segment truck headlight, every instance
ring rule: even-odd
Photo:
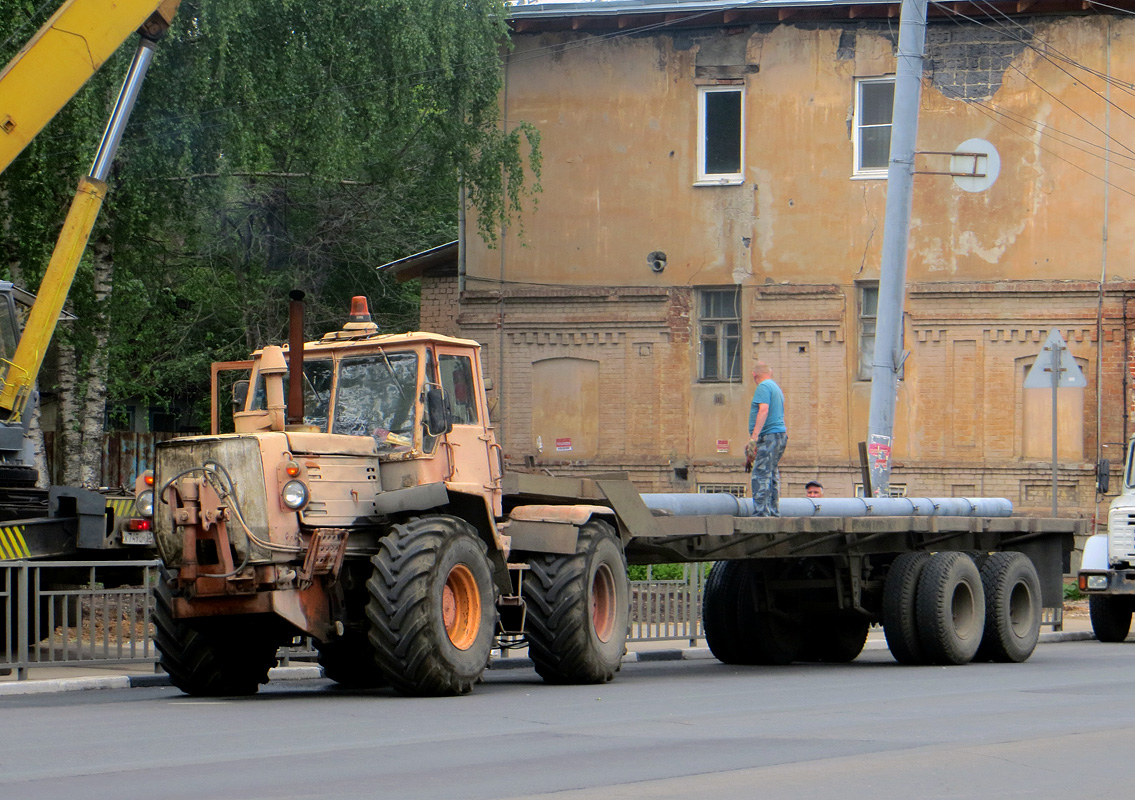
[[[297,510],[305,505],[308,499],[308,490],[306,486],[303,482],[297,480],[293,480],[288,482],[283,486],[281,495],[282,501],[286,507],[293,510]]]
[[[152,518],[154,511],[154,492],[151,490],[145,490],[136,496],[136,511],[141,517]]]
[[[1087,575],[1087,590],[1103,590],[1108,588],[1108,579],[1107,575]]]

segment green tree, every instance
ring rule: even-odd
[[[309,296],[309,332],[321,331],[341,321],[350,295],[367,294],[380,325],[391,331],[416,325],[416,293],[375,274],[374,266],[455,238],[459,174],[463,176],[487,238],[498,221],[515,217],[538,186],[539,156],[537,134],[526,126],[503,131],[499,115],[500,49],[507,41],[504,4],[490,0],[184,0],[167,38],[161,44],[112,174],[110,194],[71,301],[82,323],[60,338],[73,349],[74,380],[64,388],[75,398],[87,398],[72,427],[93,416],[93,400],[108,394],[111,403],[135,397],[172,405],[207,402],[208,362],[243,357],[252,349],[284,337],[287,291],[302,288]],[[12,274],[34,288],[78,175],[84,172],[130,54],[127,45],[0,179],[0,251]],[[0,42],[34,13],[33,3],[21,1],[0,13]]]

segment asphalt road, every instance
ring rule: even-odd
[[[493,671],[470,697],[413,700],[386,691],[344,692],[324,680],[273,684],[253,698],[199,701],[165,687],[0,697],[4,742],[0,750],[0,799],[197,798],[360,798],[476,800],[483,798],[812,798],[1063,798],[1125,794],[1135,741],[1135,645],[1086,642],[1041,645],[1030,662],[1020,665],[973,664],[962,667],[901,667],[884,651],[867,651],[853,664],[741,669],[707,660],[627,664],[613,684],[583,687],[547,687],[529,670]]]

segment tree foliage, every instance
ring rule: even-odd
[[[253,348],[285,338],[288,290],[307,292],[309,336],[340,324],[352,294],[367,295],[377,322],[386,330],[405,330],[417,324],[416,286],[395,284],[375,266],[456,238],[458,176],[463,176],[487,239],[496,225],[519,214],[526,197],[539,188],[539,141],[530,127],[503,130],[499,119],[500,51],[507,41],[503,0],[183,0],[169,35],[161,43],[112,173],[110,192],[95,235],[113,258],[114,290],[108,301],[96,303],[87,258],[70,297],[78,317],[110,319],[108,391],[111,404],[129,399],[207,409],[208,364],[246,356]],[[0,178],[0,253],[12,277],[35,288],[79,175],[85,172],[131,54],[127,44]],[[15,0],[0,10],[0,59],[6,61],[42,22],[31,0]],[[83,323],[67,334],[82,364],[89,363],[94,340]]]

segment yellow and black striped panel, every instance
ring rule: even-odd
[[[25,526],[2,526],[0,530],[0,560],[31,558],[31,553],[24,538]]]
[[[107,505],[113,510],[115,519],[120,519],[135,516],[135,499],[131,497],[129,498],[107,498]]]

